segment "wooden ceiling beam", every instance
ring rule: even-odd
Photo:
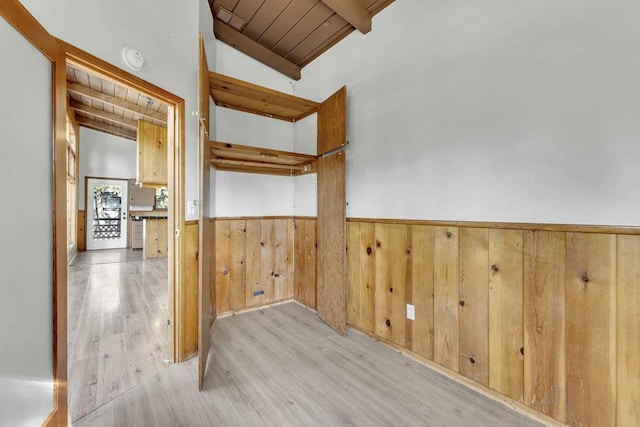
[[[300,67],[277,54],[255,41],[246,36],[232,27],[215,18],[214,27],[214,31],[216,38],[253,58],[291,78],[298,80],[301,78],[301,71]]]
[[[148,111],[147,108],[128,102],[119,98],[114,97],[75,83],[67,82],[67,88],[69,92],[73,92],[110,105],[141,115],[146,118],[156,120],[162,122],[166,127],[167,121],[167,117],[161,113]]]
[[[118,136],[129,140],[136,141],[136,132],[121,128],[116,127],[105,123],[99,123],[93,120],[83,117],[76,115],[76,120],[79,126],[86,127],[95,130],[104,132]]]
[[[113,122],[132,129],[137,131],[137,121],[129,119],[98,109],[92,107],[72,100],[70,100],[69,105],[71,109],[85,113],[108,121]]]
[[[364,8],[361,5],[357,0],[321,0],[324,4],[333,10],[345,20],[350,23],[353,27],[357,28],[361,33],[365,34],[371,31],[372,27],[372,18],[368,11]]]

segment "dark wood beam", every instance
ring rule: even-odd
[[[85,113],[108,121],[113,122],[132,129],[137,131],[137,121],[129,119],[110,113],[104,111],[72,100],[70,100],[69,105],[71,109]]]
[[[356,0],[320,0],[325,4],[362,33],[365,34],[371,31],[372,25],[372,20],[371,16],[366,9],[362,7],[360,3]]]
[[[301,71],[300,67],[277,54],[233,28],[221,21],[216,19],[214,23],[214,32],[217,39],[229,45],[253,58],[291,78],[298,80],[301,78]]]
[[[72,82],[67,82],[67,87],[68,91],[89,97],[90,98],[141,115],[146,118],[156,120],[162,122],[166,127],[167,121],[166,115],[156,112],[147,111],[147,108],[131,103],[116,97],[107,95],[98,91],[92,89]]]
[[[95,130],[104,132],[118,136],[129,140],[136,141],[137,132],[131,131],[126,129],[120,128],[104,123],[99,123],[91,119],[90,119],[76,115],[76,120],[79,126],[86,127]]]

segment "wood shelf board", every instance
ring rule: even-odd
[[[234,166],[230,165],[218,165],[211,161],[216,170],[221,171],[245,173],[250,173],[266,175],[287,176],[298,176],[314,172],[316,171],[312,168],[306,171],[293,170],[284,168],[282,169],[276,169],[265,167],[261,167],[258,165],[238,165]]]
[[[317,156],[264,148],[240,145],[215,141],[208,141],[211,152],[211,163],[217,170],[248,173],[253,173],[286,176],[295,176],[315,172]]]
[[[209,72],[210,79],[211,95],[216,105],[224,107],[277,119],[295,122],[317,112],[320,103],[280,92],[214,72]]]
[[[240,160],[292,166],[302,166],[316,160],[317,156],[313,155],[290,152],[266,148],[254,147],[215,141],[209,141],[211,151],[212,159],[221,159]]]

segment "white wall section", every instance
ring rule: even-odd
[[[136,178],[136,155],[137,149],[136,142],[83,127],[80,127],[80,156],[78,190],[78,209],[83,211],[85,204],[85,177],[131,179]]]
[[[51,62],[46,58],[9,24],[0,17],[0,50],[3,54],[5,66],[0,67],[0,115],[2,122],[0,149],[0,175],[3,181],[0,220],[3,225],[0,229],[0,263],[2,296],[0,304],[0,426],[25,426],[40,425],[53,409],[53,395],[52,372],[53,368],[52,285],[53,281],[52,238],[52,73]]]
[[[356,31],[305,68],[296,95],[317,100],[325,99],[344,83],[348,86],[348,111],[347,216],[366,217],[622,225],[640,225],[640,168],[636,167],[640,157],[640,84],[640,56],[636,54],[640,41],[640,4],[629,0],[511,1],[460,1],[407,0],[394,2],[373,20],[374,31],[364,36]]]

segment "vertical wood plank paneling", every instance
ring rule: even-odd
[[[616,235],[567,233],[566,242],[567,257],[566,264],[566,292],[567,376],[567,420],[570,425],[614,425],[616,389],[615,376],[615,333]]]
[[[565,276],[565,233],[540,231],[524,231],[524,338],[525,348],[524,371],[524,404],[560,421],[565,421],[566,405],[565,336],[565,310],[564,306],[565,296],[564,284]]]
[[[295,247],[294,268],[295,275],[294,288],[294,298],[301,303],[306,304],[304,297],[304,281],[306,277],[306,258],[304,242],[305,240],[305,219],[294,219],[295,239],[294,243]]]
[[[459,337],[458,333],[459,327],[458,311],[459,297],[458,283],[459,279],[458,262],[458,229],[454,227],[435,227],[434,246],[434,361],[455,372],[459,371]]]
[[[434,286],[433,282],[434,274],[434,230],[432,226],[412,225],[410,231],[411,235],[412,257],[411,269],[412,303],[415,309],[415,319],[412,323],[411,333],[406,340],[407,348],[433,361],[433,340],[434,304],[433,300]]]
[[[391,318],[390,337],[391,341],[398,345],[403,346],[405,345],[406,310],[405,306],[406,296],[405,296],[408,278],[406,274],[411,273],[411,267],[407,268],[408,261],[411,260],[410,250],[407,239],[408,226],[400,224],[393,224],[391,234],[391,254],[389,266],[390,280],[388,284],[389,295],[391,299],[390,308],[390,320]]]
[[[294,298],[295,274],[294,264],[295,256],[295,233],[294,222],[292,218],[288,218],[290,219],[286,219],[287,235],[287,255],[286,262],[287,260],[286,269],[287,272],[285,282],[286,280],[286,292],[287,298]]]
[[[228,312],[230,308],[229,292],[230,282],[229,278],[230,266],[230,220],[217,220],[215,223],[215,230],[216,244],[215,261],[216,301],[217,313],[223,313]]]
[[[360,294],[361,287],[359,255],[360,256],[359,248],[360,246],[360,223],[354,222],[347,224],[347,318],[346,320],[348,324],[356,327],[362,329],[361,318],[361,308],[362,300]]]
[[[246,276],[246,297],[245,306],[249,307],[263,303],[263,295],[253,295],[257,292],[264,291],[265,286],[265,282],[262,277],[262,260],[261,255],[262,251],[261,240],[261,220],[249,219],[246,222]]]
[[[489,261],[490,265],[489,294],[489,387],[516,400],[523,401],[524,388],[523,341],[523,232],[519,230],[503,230],[491,229],[489,233]]]
[[[375,309],[376,301],[376,248],[375,225],[372,223],[360,223],[360,239],[358,253],[360,276],[360,296],[362,300],[360,311],[360,319],[362,329],[373,334],[376,328],[376,313]]]
[[[375,228],[375,310],[375,334],[390,341],[391,337],[392,318],[391,313],[392,298],[389,291],[392,279],[390,266],[392,257],[392,225],[376,223]]]
[[[295,268],[295,298],[299,301],[311,308],[315,308],[316,304],[316,248],[315,244],[316,232],[316,223],[315,219],[295,219],[296,226],[295,231],[295,243],[296,247]]]
[[[488,385],[489,366],[488,353],[488,291],[489,287],[488,258],[488,229],[476,228],[459,228],[459,267],[460,271],[459,298],[459,316],[460,334],[459,341],[460,349],[459,372],[463,375],[483,385]]]
[[[234,220],[229,222],[229,234],[230,238],[229,245],[229,306],[230,310],[237,310],[245,307],[246,283],[245,249],[246,235],[246,220]]]
[[[289,274],[288,261],[288,244],[289,240],[288,219],[277,219],[273,221],[274,230],[273,235],[273,266],[273,281],[274,287],[273,300],[277,301],[293,296],[289,292],[288,278]]]
[[[198,274],[199,264],[198,260],[199,256],[199,225],[196,223],[185,225],[185,259],[186,263],[184,271],[185,273],[185,286],[182,287],[180,300],[182,305],[181,312],[185,314],[180,326],[182,330],[181,336],[182,340],[181,347],[185,358],[195,353],[198,349],[198,311],[199,293]]]
[[[640,426],[640,236],[626,236],[618,235],[617,282],[617,379],[617,426]]]
[[[615,424],[615,327],[611,317],[615,315],[615,235],[607,235],[576,233],[567,233],[566,242],[566,292],[567,408],[567,422],[571,425],[595,425],[602,426]]]
[[[273,301],[275,300],[275,285],[274,281],[275,269],[275,220],[271,219],[260,219],[261,235],[261,279],[264,285],[264,294],[261,298],[261,303]]]

